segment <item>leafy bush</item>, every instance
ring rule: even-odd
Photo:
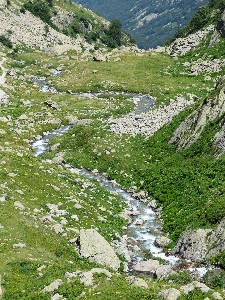
[[[205,284],[209,286],[209,287],[213,289],[216,288],[225,288],[225,271],[221,269],[217,269],[213,270],[210,270],[204,275],[203,279]]]
[[[27,2],[21,7],[20,12],[23,13],[27,10],[31,12],[34,16],[38,17],[44,22],[48,24],[53,28],[56,30],[58,30],[57,26],[51,22],[51,14],[50,7],[54,6],[53,5],[51,0],[48,0],[47,3],[43,0],[40,1],[36,0],[32,1],[34,2],[30,1]]]
[[[185,285],[191,282],[192,280],[191,276],[190,275],[187,271],[181,271],[181,272],[174,274],[171,275],[167,277],[167,281],[168,280],[174,281],[172,282],[180,285]]]
[[[120,21],[116,19],[111,21],[108,31],[106,32],[107,38],[108,36],[107,42],[108,46],[112,48],[114,48],[121,45],[122,41],[121,42],[122,36],[122,30],[121,32],[122,25]]]

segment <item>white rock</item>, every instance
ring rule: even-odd
[[[15,201],[14,204],[15,208],[21,210],[25,210],[25,209],[24,205],[19,202],[20,201]]]
[[[58,289],[63,283],[64,282],[60,279],[58,279],[56,280],[49,285],[44,287],[46,288],[43,289],[43,292],[47,292],[51,293]]]
[[[212,295],[213,298],[217,300],[223,300],[224,299],[221,295],[220,293],[216,292],[215,291]]]
[[[13,244],[13,248],[26,248],[26,244],[20,243],[16,244]]]
[[[138,277],[132,276],[130,276],[126,278],[130,284],[137,286],[141,288],[146,289],[148,288],[148,285],[144,279]]]
[[[203,292],[207,292],[211,289],[203,283],[197,282],[199,281],[194,281],[192,282],[191,283],[184,286],[181,286],[180,289],[186,294],[187,294],[195,288],[197,287]]]
[[[144,272],[150,272],[154,273],[159,267],[159,262],[158,260],[154,260],[150,259],[150,260],[138,262],[133,266],[133,269],[137,271]]]
[[[181,295],[180,291],[174,288],[169,288],[171,289],[163,290],[157,295],[158,298],[166,300],[175,300]]]
[[[89,259],[90,261],[94,261],[100,264],[105,265],[112,268],[112,269],[117,270],[120,266],[120,261],[118,257],[116,255],[114,250],[106,240],[94,229],[81,229],[80,232],[80,253],[82,257],[90,258]]]

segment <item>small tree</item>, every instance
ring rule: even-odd
[[[111,21],[107,34],[108,38],[108,46],[114,48],[121,45],[122,35],[122,30],[121,32],[122,25],[120,21],[116,19],[115,19]]]

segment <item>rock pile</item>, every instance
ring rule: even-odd
[[[138,134],[148,137],[152,136],[153,134],[163,126],[171,121],[173,117],[183,110],[188,106],[195,102],[192,100],[187,100],[182,96],[180,95],[175,98],[175,100],[171,100],[169,105],[165,105],[154,110],[149,111],[148,113],[144,113],[139,115],[130,114],[118,119],[109,118],[107,122],[111,125],[110,128],[112,131],[118,134],[130,134],[134,136]]]
[[[225,65],[225,59],[219,59],[205,60],[201,58],[200,57],[197,61],[193,62],[185,62],[183,65],[188,68],[188,72],[192,74],[193,75],[198,75],[203,72],[208,73],[217,73],[221,71],[221,70]]]
[[[221,116],[222,116],[225,110],[225,87],[223,87],[223,79],[221,85],[222,87],[218,96],[212,99],[207,99],[190,115],[184,120],[176,130],[173,137],[171,138],[170,143],[176,145],[178,149],[188,147],[194,143],[200,136],[203,130],[210,120],[212,121]],[[222,125],[221,131],[214,137],[215,144],[219,149],[223,154],[225,150],[224,129]]]

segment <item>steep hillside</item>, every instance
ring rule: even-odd
[[[31,300],[110,299],[162,299],[166,300],[209,299],[223,299],[225,295],[225,228],[224,122],[225,78],[224,0],[210,1],[210,7],[201,9],[197,14],[168,46],[149,51],[140,50],[121,32],[120,23],[116,22],[109,23],[92,12],[66,1],[17,2],[11,1],[1,2],[0,19],[2,25],[0,29],[0,280],[0,300],[27,299]]]
[[[22,5],[15,4],[14,2],[9,2],[2,0],[1,5],[0,17],[1,22],[0,34],[13,43],[14,47],[19,47],[24,46],[25,48],[38,49],[47,53],[58,54],[70,50],[74,50],[80,52],[87,50],[93,52],[99,48],[108,46],[113,48],[119,45],[125,45],[132,44],[129,37],[127,36],[118,29],[119,35],[119,42],[114,42],[115,37],[110,30],[110,23],[86,9],[82,9],[77,5],[66,2],[56,2],[58,3],[40,1],[26,2]]]
[[[118,0],[109,1],[105,0],[95,1],[97,0],[78,0],[73,2],[79,3],[95,12],[100,14],[109,20],[118,19],[122,22],[124,30],[132,36],[136,41],[139,47],[146,49],[153,48],[164,45],[167,40],[173,37],[177,28],[184,26],[192,17],[199,7],[208,4],[208,0],[190,0],[192,1],[179,0],[173,1],[169,0],[165,1],[159,0],[155,1],[143,0],[138,1],[134,0],[122,2]]]

